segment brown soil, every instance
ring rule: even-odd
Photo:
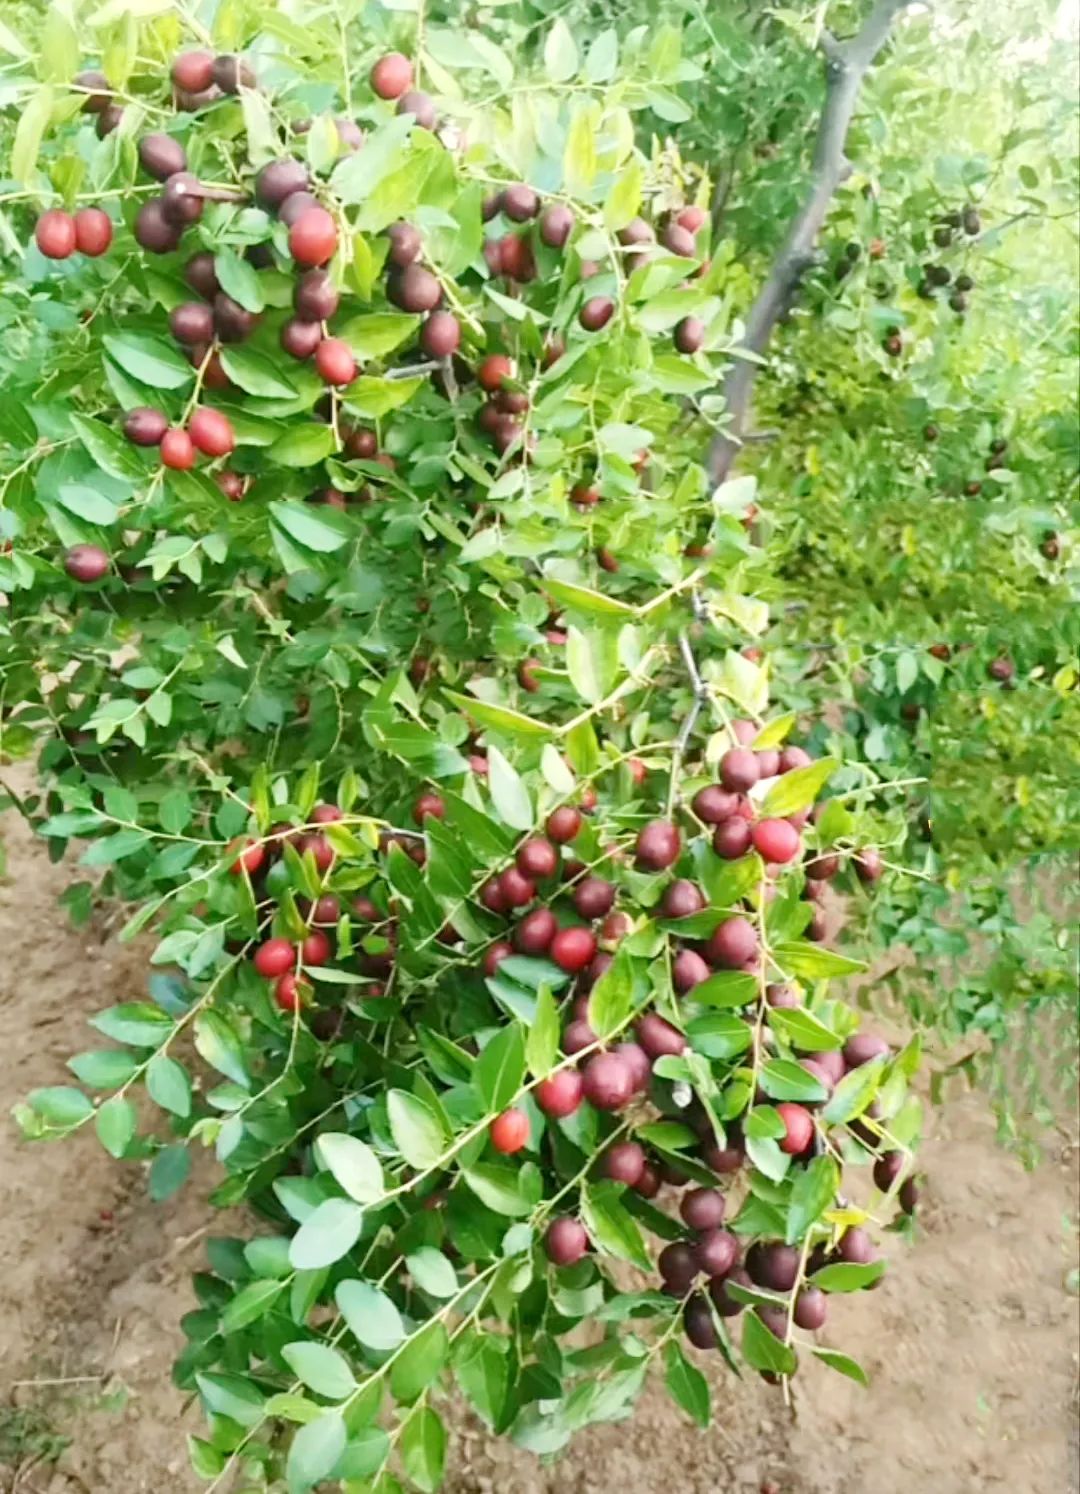
[[[820,1366],[808,1367],[790,1414],[775,1391],[714,1369],[715,1426],[700,1435],[654,1386],[629,1424],[592,1428],[550,1467],[490,1437],[472,1421],[461,1421],[447,1487],[455,1494],[619,1494],[759,1491],[770,1479],[782,1494],[940,1494],[1000,1489],[1016,1494],[1058,1494],[1078,1488],[1074,1406],[1078,1334],[1077,1299],[1065,1285],[1076,1260],[1076,1150],[1059,1132],[1039,1170],[1026,1174],[995,1142],[992,1121],[980,1097],[967,1095],[937,1111],[924,1157],[929,1174],[918,1246],[898,1249],[883,1287],[871,1297],[835,1300],[826,1340],[859,1358],[874,1378],[868,1393]],[[148,1202],[139,1169],[112,1163],[89,1134],[60,1146],[24,1145],[8,1130],[0,1156],[0,1487],[8,1494],[186,1494],[204,1487],[187,1472],[184,1433],[199,1427],[199,1414],[169,1382],[170,1362],[181,1340],[176,1321],[191,1303],[188,1274],[200,1262],[202,1237],[221,1224],[201,1205],[198,1181],[165,1207]],[[81,1022],[102,1005],[142,994],[146,972],[141,951],[103,941],[101,930],[73,930],[53,903],[71,873],[53,866],[15,815],[0,822],[10,857],[9,878],[0,888],[0,1004],[7,1026],[0,1054],[0,1103],[9,1107],[34,1085],[64,1082],[64,1060],[92,1039]],[[50,1460],[49,1432],[71,1440],[56,1462]]]

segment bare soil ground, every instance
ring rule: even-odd
[[[1075,1411],[1079,1304],[1066,1283],[1077,1258],[1077,1153],[1071,1136],[1051,1135],[1044,1165],[1028,1174],[995,1143],[992,1121],[981,1098],[964,1095],[937,1111],[924,1157],[929,1174],[916,1249],[899,1248],[883,1287],[871,1297],[836,1300],[825,1339],[858,1358],[874,1376],[869,1392],[819,1366],[807,1368],[792,1415],[775,1392],[712,1367],[717,1415],[709,1433],[698,1433],[653,1386],[630,1423],[591,1429],[550,1467],[494,1439],[469,1419],[460,1420],[448,1486],[452,1494],[608,1494],[658,1490],[679,1494],[750,1494],[771,1479],[782,1494],[957,1494],[999,1489],[1014,1494],[1063,1494],[1080,1489]],[[198,1429],[199,1414],[169,1382],[170,1362],[181,1340],[176,1321],[191,1304],[187,1276],[200,1263],[203,1236],[221,1226],[201,1204],[197,1181],[165,1207],[149,1202],[138,1170],[111,1162],[90,1134],[59,1147],[25,1146],[7,1126],[0,1145],[0,1483],[3,1494],[186,1494],[204,1487],[188,1473],[183,1433]],[[34,1085],[64,1082],[63,1060],[89,1043],[83,1020],[104,1004],[141,995],[146,974],[141,952],[103,939],[101,930],[73,930],[54,902],[72,872],[52,866],[16,816],[0,821],[10,857],[9,877],[0,887],[0,1102],[5,1110]]]

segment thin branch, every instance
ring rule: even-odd
[[[742,349],[753,354],[762,355],[777,322],[788,309],[799,283],[814,261],[814,244],[825,222],[833,195],[852,169],[843,150],[863,79],[887,39],[894,17],[913,0],[878,0],[859,33],[849,40],[839,41],[825,30],[818,43],[825,60],[826,93],[814,148],[810,186],[804,202],[793,219],[767,279],[748,313]],[[736,358],[725,380],[724,393],[730,420],[727,430],[713,439],[707,464],[714,483],[727,477],[743,441],[758,365],[752,359]]]

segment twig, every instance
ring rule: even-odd
[[[815,143],[809,192],[791,223],[767,279],[749,311],[741,350],[759,356],[767,345],[774,326],[787,309],[803,276],[814,262],[814,244],[825,221],[833,195],[852,169],[843,149],[863,79],[886,40],[894,18],[912,0],[878,0],[859,33],[843,43],[824,31],[818,44],[825,59],[826,94]],[[755,360],[737,356],[726,377],[723,390],[730,423],[726,433],[716,435],[709,450],[708,469],[714,483],[725,480],[741,446],[758,368]]]

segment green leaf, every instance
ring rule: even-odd
[[[95,1089],[116,1089],[129,1080],[137,1070],[138,1063],[134,1056],[121,1050],[95,1050],[74,1056],[66,1063],[82,1084]]]
[[[221,1318],[222,1332],[231,1334],[239,1331],[265,1314],[286,1288],[286,1282],[282,1280],[261,1279],[247,1284],[224,1307]]]
[[[196,1020],[194,1026],[194,1038],[195,1046],[201,1057],[211,1066],[245,1088],[249,1085],[249,1078],[245,1069],[242,1044],[235,1031],[222,1015],[213,1009],[204,1009]]]
[[[56,495],[59,502],[67,511],[90,524],[108,526],[115,522],[119,514],[119,508],[96,489],[82,483],[68,483],[60,485]]]
[[[745,1360],[752,1368],[781,1375],[789,1375],[795,1372],[796,1356],[792,1348],[784,1344],[771,1333],[754,1311],[744,1313],[742,1340],[742,1350]]]
[[[264,1397],[252,1382],[238,1375],[214,1373],[196,1373],[195,1380],[207,1410],[217,1415],[225,1416],[244,1427],[254,1427],[263,1420]]]
[[[594,984],[588,998],[588,1021],[598,1037],[606,1037],[623,1026],[633,1006],[634,975],[634,962],[625,944],[620,944],[609,967]]]
[[[139,477],[143,473],[142,465],[129,444],[109,427],[100,421],[74,412],[70,417],[72,428],[99,468],[120,481]]]
[[[485,1045],[478,1058],[473,1071],[473,1082],[487,1111],[498,1112],[512,1104],[521,1086],[525,1070],[525,1044],[521,1025],[515,1022],[503,1028]]]
[[[816,1358],[828,1366],[866,1388],[870,1386],[870,1379],[867,1373],[857,1361],[838,1351],[821,1347],[813,1347],[812,1352]]]
[[[865,962],[849,958],[806,941],[794,941],[778,944],[773,951],[776,961],[787,974],[811,980],[843,976],[867,970]]]
[[[32,1090],[27,1097],[27,1102],[35,1114],[53,1126],[65,1128],[76,1125],[85,1120],[93,1113],[93,1103],[80,1091],[70,1086],[54,1086]]]
[[[349,1200],[332,1198],[321,1203],[301,1225],[290,1246],[290,1262],[296,1270],[309,1270],[331,1265],[348,1254],[360,1236],[363,1223],[363,1210],[355,1203]]]
[[[752,1040],[751,1026],[743,1019],[721,1012],[714,1012],[694,1019],[686,1025],[686,1033],[694,1050],[706,1057],[729,1060],[737,1057],[748,1049]]]
[[[347,1441],[347,1429],[343,1418],[338,1412],[328,1412],[318,1419],[299,1428],[294,1437],[289,1452],[286,1468],[288,1494],[303,1494],[329,1476],[345,1452]]]
[[[411,1403],[439,1376],[449,1357],[449,1341],[446,1329],[441,1321],[433,1319],[417,1332],[400,1352],[391,1369],[390,1379],[391,1391],[396,1400],[402,1403]]]
[[[810,1277],[811,1284],[829,1293],[847,1293],[865,1289],[881,1278],[886,1268],[886,1262],[880,1260],[865,1264],[854,1264],[840,1263],[824,1266]]]
[[[269,454],[270,463],[292,468],[306,468],[321,462],[334,453],[336,445],[333,429],[328,425],[313,422],[303,425],[291,426],[271,444]],[[277,509],[287,506],[283,504],[273,504],[272,509]],[[287,505],[291,508],[302,506],[298,505]]]
[[[156,1104],[182,1118],[186,1118],[191,1113],[191,1082],[186,1070],[179,1062],[162,1054],[156,1054],[149,1063],[145,1077],[147,1091]]]
[[[381,312],[352,317],[334,334],[348,343],[357,359],[364,361],[383,358],[414,337],[420,324],[420,317],[403,313]]]
[[[281,1350],[282,1356],[298,1378],[308,1389],[331,1400],[344,1400],[357,1388],[355,1379],[347,1362],[339,1352],[325,1344],[304,1340],[285,1344]]]
[[[597,1183],[585,1183],[581,1193],[581,1210],[583,1223],[598,1249],[648,1271],[653,1268],[638,1226],[621,1201],[619,1185],[609,1181]]]
[[[369,1283],[356,1280],[347,1280],[339,1283],[335,1291],[335,1301],[354,1337],[366,1347],[379,1352],[389,1352],[399,1347],[406,1337],[406,1331],[397,1307],[385,1292]]]
[[[442,1160],[446,1144],[446,1137],[440,1119],[427,1103],[406,1091],[394,1089],[387,1095],[387,1112],[392,1136],[401,1155],[409,1165],[422,1171],[432,1168]]]
[[[316,1140],[315,1153],[320,1164],[328,1169],[335,1180],[352,1199],[359,1203],[373,1203],[380,1199],[384,1191],[383,1170],[378,1158],[368,1145],[358,1138],[344,1133],[323,1133]]]
[[[493,1429],[501,1423],[509,1387],[509,1370],[504,1340],[483,1331],[468,1332],[455,1342],[454,1372],[462,1392],[487,1426]]]
[[[513,1166],[501,1163],[477,1163],[470,1168],[463,1168],[461,1174],[468,1187],[487,1207],[499,1214],[510,1217],[525,1217],[531,1213],[535,1200],[525,1196],[521,1190],[519,1173]]]
[[[551,736],[551,726],[504,707],[490,704],[457,692],[445,690],[444,695],[461,710],[480,725],[513,735],[526,736]]]
[[[566,665],[571,682],[581,699],[590,704],[597,704],[604,696],[605,690],[598,650],[593,647],[594,640],[572,624],[567,630],[566,649]]]
[[[885,1061],[883,1057],[879,1057],[854,1069],[839,1082],[821,1113],[822,1119],[826,1124],[843,1124],[863,1113],[876,1095],[881,1079]]]
[[[156,1202],[163,1202],[179,1190],[187,1180],[191,1170],[191,1153],[187,1146],[176,1144],[163,1148],[155,1157],[150,1170],[148,1188],[151,1199]]]
[[[535,1015],[527,1033],[525,1049],[526,1062],[530,1073],[537,1078],[543,1078],[550,1072],[558,1058],[560,1038],[560,1023],[557,1007],[550,989],[545,983],[538,987]]]
[[[457,1274],[452,1264],[441,1251],[433,1247],[423,1247],[406,1256],[406,1265],[416,1285],[427,1294],[440,1299],[450,1298],[456,1295],[459,1289]]]
[[[51,116],[54,92],[51,86],[44,85],[35,91],[29,101],[21,105],[11,153],[10,168],[11,177],[19,184],[28,187],[32,184],[42,140]]]
[[[596,141],[601,122],[601,111],[597,105],[591,102],[573,107],[564,151],[563,162],[564,181],[568,192],[575,195],[587,195],[596,179],[598,168]]]
[[[441,1483],[444,1471],[447,1438],[443,1423],[435,1411],[425,1404],[411,1414],[405,1424],[401,1440],[401,1454],[403,1467],[410,1480],[425,1494],[433,1494]]]
[[[612,184],[604,203],[603,212],[605,226],[609,233],[614,233],[628,224],[639,212],[645,175],[639,161],[633,160],[623,168]]]
[[[718,1008],[730,1008],[743,1007],[755,999],[758,991],[758,980],[746,972],[724,971],[713,975],[694,987],[689,995],[694,1002]]]
[[[222,249],[215,254],[214,267],[222,291],[249,312],[258,314],[264,310],[265,302],[258,274],[254,267],[232,249]]]
[[[826,1098],[827,1092],[823,1084],[799,1064],[786,1059],[772,1059],[765,1063],[760,1072],[760,1084],[769,1098],[782,1101],[818,1101]]]
[[[778,1008],[768,1010],[767,1019],[770,1027],[791,1047],[807,1052],[833,1051],[843,1046],[844,1039],[833,1032],[812,1013],[796,1008],[791,1009]]]
[[[352,537],[349,524],[337,511],[327,508],[317,510],[298,502],[278,501],[270,504],[269,509],[275,523],[288,534],[291,539],[306,549],[320,553],[328,553],[341,549]]]
[[[787,817],[811,806],[828,780],[840,765],[836,759],[823,758],[803,767],[794,769],[780,776],[769,790],[760,806],[759,812],[762,817]]]
[[[493,803],[497,813],[502,821],[513,828],[521,830],[531,829],[534,823],[534,814],[529,794],[522,780],[514,768],[496,746],[490,745],[487,752],[489,768],[488,781]]]
[[[579,65],[578,50],[572,33],[564,20],[559,16],[554,22],[545,40],[544,51],[544,64],[549,77],[553,82],[562,83],[567,82],[575,76]]]
[[[789,1245],[802,1241],[811,1225],[817,1221],[834,1200],[840,1183],[840,1171],[834,1159],[826,1155],[814,1157],[807,1166],[797,1171],[792,1189],[788,1212],[786,1240]]]
[[[703,1374],[687,1360],[677,1342],[671,1340],[665,1347],[665,1383],[674,1401],[704,1430],[710,1424],[711,1406],[709,1386]]]
[[[634,615],[634,608],[616,599],[584,587],[550,577],[544,577],[544,588],[556,601],[583,613],[601,616],[612,616],[629,617]]]
[[[284,376],[278,364],[268,356],[247,346],[221,346],[220,357],[223,368],[234,384],[253,396],[286,400],[296,397],[296,389]]]
[[[137,382],[155,389],[179,389],[189,384],[194,376],[194,371],[183,355],[163,339],[136,333],[104,334],[103,342],[111,358]]]
[[[423,377],[411,378],[382,378],[364,375],[357,378],[349,387],[346,399],[346,407],[349,412],[370,419],[378,419],[409,402],[425,382]]]

